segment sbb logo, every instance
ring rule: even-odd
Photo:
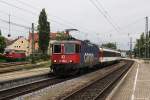
[[[84,56],[84,62],[87,63],[92,63],[94,60],[94,54],[92,53],[85,53]]]

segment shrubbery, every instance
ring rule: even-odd
[[[37,54],[31,55],[28,57],[27,56],[28,61],[32,61],[32,57],[33,55],[33,59],[35,62],[44,61],[50,60],[50,56],[45,54],[35,53]]]

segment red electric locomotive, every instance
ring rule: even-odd
[[[15,50],[8,50],[10,51],[6,51],[4,55],[4,56],[6,60],[6,61],[10,62],[23,61],[24,61],[26,57],[25,52],[19,51],[15,51],[17,50],[13,51]]]
[[[99,47],[94,44],[92,44],[89,42],[77,40],[68,40],[64,41],[59,41],[53,42],[52,47],[52,64],[51,68],[55,73],[60,74],[64,74],[75,73],[79,70],[78,69],[86,67],[91,67],[99,63]]]

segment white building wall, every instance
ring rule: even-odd
[[[10,45],[6,47],[5,51],[6,50],[18,50],[23,51],[27,54],[25,55],[29,55],[29,44],[28,40],[22,37],[23,38],[20,38],[16,41]]]

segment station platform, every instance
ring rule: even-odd
[[[133,66],[128,72],[123,79],[119,82],[118,86],[115,87],[112,92],[108,97],[107,100],[150,100],[150,62],[149,64],[144,62],[143,60],[136,60],[136,62]]]
[[[36,68],[32,69],[24,70],[12,72],[0,74],[0,82],[8,81],[18,79],[29,77],[39,75],[45,74],[50,72],[50,68],[37,68],[35,69]]]

